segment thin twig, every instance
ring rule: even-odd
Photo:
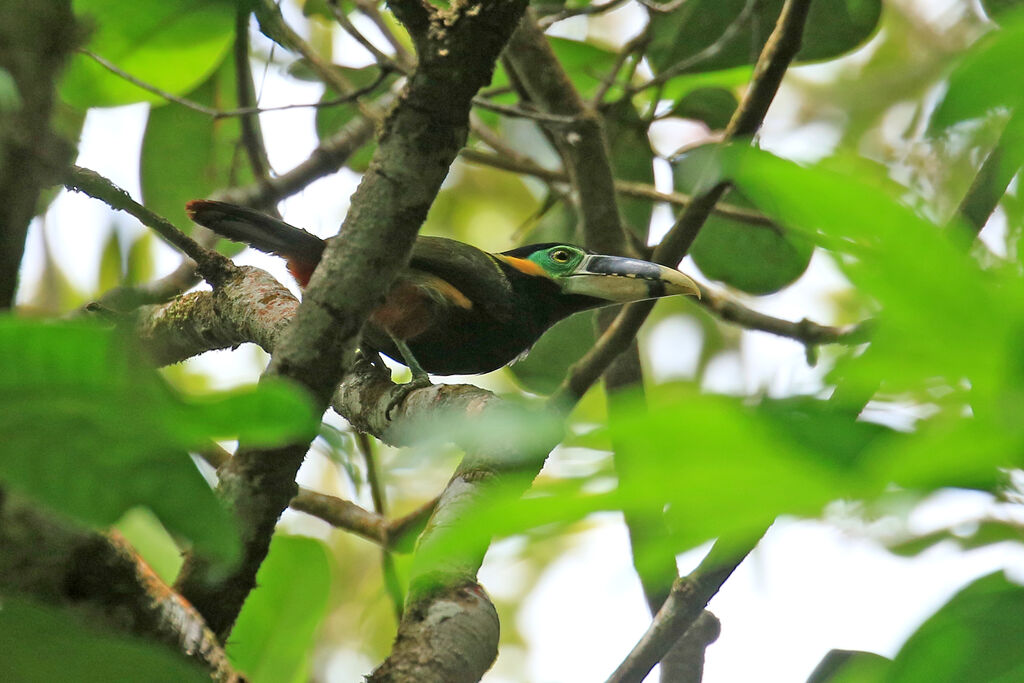
[[[687,631],[701,615],[708,602],[717,592],[757,542],[748,546],[748,550],[725,560],[721,559],[717,546],[712,549],[697,568],[690,575],[675,580],[669,595],[641,639],[607,681],[607,683],[640,683],[669,650]]]
[[[127,212],[155,231],[169,243],[177,248],[196,262],[198,269],[205,279],[215,286],[223,282],[235,269],[234,264],[227,258],[215,251],[203,247],[168,221],[135,201],[123,190],[106,178],[92,170],[72,165],[65,180],[65,185],[69,190],[82,192],[108,204],[111,208]]]
[[[384,486],[380,479],[372,442],[365,432],[357,431],[355,435],[358,448],[362,455],[367,472],[367,480],[376,514],[382,518],[386,517],[386,499]],[[396,619],[401,620],[405,598],[391,551],[385,545],[381,550],[382,570],[385,588],[391,600]]]
[[[395,59],[407,70],[412,70],[415,66],[416,61],[414,57],[395,35],[391,28],[387,23],[375,4],[374,0],[355,0],[355,5],[376,27],[390,44],[395,52]]]
[[[91,58],[108,70],[136,86],[169,101],[216,119],[247,116],[262,113],[303,108],[324,108],[354,101],[376,89],[387,76],[388,71],[382,71],[372,83],[362,88],[351,89],[343,95],[313,103],[290,104],[268,107],[243,107],[225,110],[209,107],[200,103],[176,95],[144,81],[121,69],[101,56],[84,48],[79,48],[80,52]]]
[[[460,154],[461,158],[470,162],[532,176],[549,183],[557,182],[564,183],[570,180],[564,171],[546,169],[523,155],[493,154],[466,147]],[[683,208],[692,202],[692,195],[676,192],[662,192],[648,184],[619,180],[614,180],[615,191],[624,196],[663,202]],[[757,211],[725,203],[718,203],[713,210],[715,214],[751,225],[767,227],[779,232],[782,230],[769,218]],[[485,140],[490,147],[490,142]]]
[[[278,6],[273,0],[257,0],[254,10],[263,32],[274,41],[283,47],[301,55],[310,67],[325,84],[344,97],[350,97],[352,93],[364,89],[356,89],[348,78],[331,64],[323,59],[284,19]],[[355,98],[355,102],[360,112],[369,119],[378,120],[382,118],[383,112]],[[382,69],[380,80],[386,77],[387,71]],[[379,82],[371,84],[375,88]]]
[[[236,34],[234,44],[235,75],[237,103],[243,108],[253,108],[257,105],[249,57],[249,11],[239,8],[236,14]],[[269,159],[261,129],[259,115],[255,113],[242,115],[239,120],[241,131],[241,141],[246,153],[256,182],[265,183],[271,174],[271,169]],[[275,205],[269,213],[280,219],[280,214]]]
[[[607,93],[615,83],[619,73],[626,62],[633,54],[642,52],[650,40],[650,32],[648,27],[624,46],[617,55],[612,68],[601,82],[591,100],[592,106],[598,107],[602,104]],[[635,72],[636,64],[639,63],[639,57],[634,63],[633,69],[630,70],[630,78]]]
[[[339,529],[351,532],[379,545],[385,549],[406,552],[412,549],[408,540],[413,531],[423,526],[437,503],[436,498],[421,506],[403,517],[389,520],[381,513],[370,511],[348,500],[300,487],[297,495],[292,498],[289,506],[293,509],[318,518]],[[197,451],[197,455],[217,470],[231,459],[232,454],[215,442],[210,442],[207,447]]]
[[[732,40],[757,4],[756,0],[747,0],[743,8],[733,21],[728,25],[719,38],[706,47],[689,57],[678,62],[651,79],[632,88],[627,88],[626,96],[630,97],[649,88],[661,86],[671,79],[698,64],[717,55],[724,48],[725,44]]]
[[[473,105],[510,117],[530,119],[544,124],[562,127],[570,127],[576,125],[579,121],[576,117],[553,114],[527,109],[520,107],[496,103],[481,97],[476,97],[473,101]]]
[[[339,25],[354,39],[373,56],[376,62],[383,68],[392,70],[401,73],[408,73],[408,68],[383,52],[359,31],[339,5],[337,0],[328,0],[327,4]]]
[[[580,7],[567,9],[560,6],[557,11],[549,14],[543,11],[543,7],[537,8],[539,14],[543,15],[536,21],[541,28],[546,28],[560,21],[579,16],[591,16],[605,13],[615,9],[624,4],[627,0],[611,0],[600,4],[590,4]]]

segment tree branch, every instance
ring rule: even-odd
[[[723,560],[714,547],[699,567],[686,577],[681,577],[674,582],[668,597],[641,639],[606,683],[640,683],[655,665],[663,659],[668,651],[693,627],[704,612],[704,608],[746,556],[746,551],[731,559]],[[708,632],[695,635],[698,641],[703,640],[705,646],[718,637],[711,624],[705,619],[703,626]]]
[[[14,0],[0,5],[0,73],[6,72],[13,79],[15,104],[0,106],[0,309],[13,308],[18,282],[18,277],[29,224],[38,211],[41,189],[57,183],[75,153],[72,145],[55,134],[50,125],[54,99],[54,84],[70,52],[80,38],[69,0],[38,3],[31,0]]]
[[[396,107],[386,121],[375,156],[356,193],[339,235],[330,240],[293,321],[278,339],[266,374],[290,380],[308,389],[315,407],[324,410],[353,360],[362,325],[399,270],[404,267],[418,230],[451,164],[466,139],[471,99],[490,80],[495,60],[524,7],[524,0],[487,0],[479,3],[458,5],[446,14],[444,26],[429,35],[429,49],[420,51],[419,61]],[[265,557],[277,518],[295,494],[294,477],[309,445],[307,441],[268,451],[242,449],[221,470],[218,491],[233,506],[242,529],[245,556],[241,567],[225,580],[214,576],[201,559],[191,557],[178,580],[184,594],[197,606],[220,636],[227,634],[253,584],[257,568]]]
[[[118,534],[108,536],[73,526],[50,516],[12,496],[0,493],[0,590],[5,594],[23,594],[43,602],[59,606],[85,608],[93,618],[114,629],[133,633],[166,645],[182,656],[188,656],[202,664],[218,681],[231,682],[241,680],[232,670],[223,650],[196,610],[162,582]]]
[[[196,262],[199,271],[207,281],[216,286],[235,273],[236,268],[230,260],[217,252],[203,247],[168,221],[132,199],[126,192],[101,175],[91,170],[72,165],[66,174],[65,185],[69,190],[82,192],[107,204],[113,209],[125,211],[156,232],[168,242]]]
[[[466,147],[459,156],[466,161],[521,174],[529,175],[550,183],[569,182],[569,175],[563,171],[546,169],[528,158],[520,156],[513,158],[503,154],[494,154]],[[614,179],[615,192],[623,196],[667,203],[675,206],[684,207],[692,202],[692,196],[678,192],[662,192],[650,184]],[[761,226],[776,230],[781,230],[771,219],[756,211],[726,203],[718,203],[713,210],[715,214],[754,226]]]

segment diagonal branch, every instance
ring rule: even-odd
[[[72,165],[66,174],[65,185],[70,190],[82,192],[106,203],[116,210],[122,210],[137,218],[141,222],[155,231],[168,242],[196,262],[198,270],[211,284],[216,285],[230,276],[235,270],[234,264],[224,256],[199,244],[168,221],[132,199],[124,190],[113,184],[110,180],[91,170]]]

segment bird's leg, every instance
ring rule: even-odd
[[[410,368],[412,375],[411,380],[396,389],[396,394],[389,403],[386,410],[386,418],[390,419],[392,410],[405,399],[410,392],[431,385],[428,374],[419,363],[405,342],[392,335],[392,340],[402,357],[405,364]]]

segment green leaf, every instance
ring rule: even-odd
[[[622,99],[603,110],[607,138],[609,142],[612,168],[616,179],[654,185],[653,159],[654,155],[647,133],[647,126],[638,114],[632,103],[627,99]],[[645,244],[654,207],[651,201],[620,196],[618,200],[621,215],[626,226]]]
[[[911,636],[894,659],[885,680],[897,682],[938,681],[984,681],[988,683],[1009,683],[1024,679],[1024,657],[1020,645],[1024,640],[1024,587],[1009,581],[999,572],[977,580],[959,592]]]
[[[120,232],[114,224],[106,239],[101,255],[97,291],[104,292],[117,286],[122,282],[124,274],[124,266],[122,259]]]
[[[720,47],[713,54],[688,68],[683,72],[710,71],[754,63],[775,25],[784,0],[769,0],[755,3],[753,9],[727,40],[721,40],[742,12],[748,0],[691,0],[670,13],[652,12],[650,26],[652,40],[647,53],[656,74],[694,56],[715,43]],[[797,60],[804,61],[831,59],[852,50],[867,40],[875,32],[881,13],[881,0],[816,0],[811,6]]]
[[[338,132],[358,114],[358,108],[354,101],[327,106],[321,106],[316,109],[315,122],[316,133],[321,141]],[[335,65],[333,69],[350,82],[354,90],[366,88],[380,78],[381,71],[377,64],[361,68],[354,68]],[[337,99],[340,94],[327,87],[321,98],[321,102]],[[382,90],[395,81],[397,76],[391,74],[379,84]]]
[[[208,683],[211,677],[199,665],[173,653],[168,647],[123,634],[115,634],[88,624],[79,613],[33,603],[15,597],[5,596],[0,607],[0,650],[3,654],[3,673],[5,680],[27,683],[48,683],[72,679],[79,683],[106,683],[113,681],[128,683]]]
[[[615,52],[587,42],[555,37],[548,38],[553,51],[581,97],[590,98],[596,93],[597,89],[612,69],[617,59]]]
[[[308,680],[312,662],[311,657],[316,641],[316,632],[326,612],[331,576],[327,553],[322,543],[311,538],[275,535],[268,556],[261,566],[256,578],[257,587],[247,598],[227,646],[227,652],[234,666],[246,674],[253,683],[288,683]]]
[[[795,282],[807,268],[814,249],[813,241],[805,234],[776,226],[754,225],[712,214],[704,224],[689,253],[701,271],[709,278],[721,281],[748,293],[760,295],[773,293]],[[691,194],[704,191],[720,180],[717,163],[707,148],[701,148],[676,160],[673,166],[676,191]],[[728,201],[741,206],[750,206],[749,201],[733,192]]]
[[[150,508],[170,531],[190,539],[199,551],[230,560],[239,550],[234,523],[188,457],[187,449],[205,446],[211,438],[236,437],[265,446],[315,434],[316,421],[304,397],[282,386],[267,386],[185,402],[171,391],[153,370],[145,366],[137,353],[107,330],[84,324],[53,323],[0,317],[0,432],[6,436],[0,444],[0,477],[9,485],[66,514],[96,525],[110,525],[137,504]]]
[[[884,675],[891,662],[886,658],[872,652],[842,650],[833,649],[829,651],[809,677],[806,683],[880,683],[885,680]]]
[[[183,558],[181,550],[167,531],[153,513],[146,508],[138,507],[127,511],[123,517],[116,524],[117,529],[138,553],[167,585],[173,584],[183,564]]]
[[[671,110],[672,116],[702,121],[712,130],[724,129],[731,118],[733,113],[738,105],[738,101],[730,89],[715,87],[704,87],[692,90],[679,99]]]
[[[929,124],[929,132],[936,134],[956,124],[981,117],[999,108],[1014,108],[1019,104],[1024,93],[1024,82],[1018,74],[1018,66],[1024,62],[1024,12],[1017,11],[1006,16],[1003,27],[981,38],[964,53],[950,75],[947,90],[932,115]]]
[[[241,141],[241,123],[237,117],[215,120],[210,116],[174,103],[150,110],[143,141],[140,162],[140,176],[144,203],[148,208],[165,217],[186,233],[191,233],[193,225],[185,213],[184,206],[187,201],[208,196],[217,189],[251,182],[254,178]],[[237,107],[236,81],[232,59],[228,61],[188,96],[191,100],[213,108],[230,109]],[[243,247],[233,245],[236,252]]]
[[[125,3],[120,0],[75,0],[74,7],[77,16],[94,28],[86,48],[100,55],[137,79],[176,95],[187,92],[206,79],[223,59],[233,39],[236,4],[233,0],[137,0]],[[161,103],[165,100],[114,74],[86,55],[79,54],[74,56],[60,84],[60,95],[68,103],[83,109],[94,106],[114,106],[144,101]]]
[[[981,0],[981,4],[989,18],[997,21],[1021,6],[1021,0]]]
[[[1014,374],[1007,375],[1007,359],[1018,356],[1012,341],[1024,319],[1024,303],[1018,277],[985,275],[945,232],[890,196],[893,189],[865,182],[862,177],[794,164],[743,144],[722,148],[715,163],[719,177],[728,178],[765,214],[787,227],[810,235],[819,230],[823,244],[843,255],[838,263],[861,295],[880,307],[872,334],[872,344],[863,355],[844,359],[837,368],[844,378],[873,394],[884,377],[888,391],[918,390],[939,378],[955,383],[968,376],[976,387],[990,388],[1013,384]]]
[[[531,392],[545,395],[553,393],[558,387],[570,367],[580,359],[594,343],[596,337],[594,325],[595,316],[593,311],[574,315],[558,323],[545,333],[524,358],[511,365],[509,369],[521,387]]]

